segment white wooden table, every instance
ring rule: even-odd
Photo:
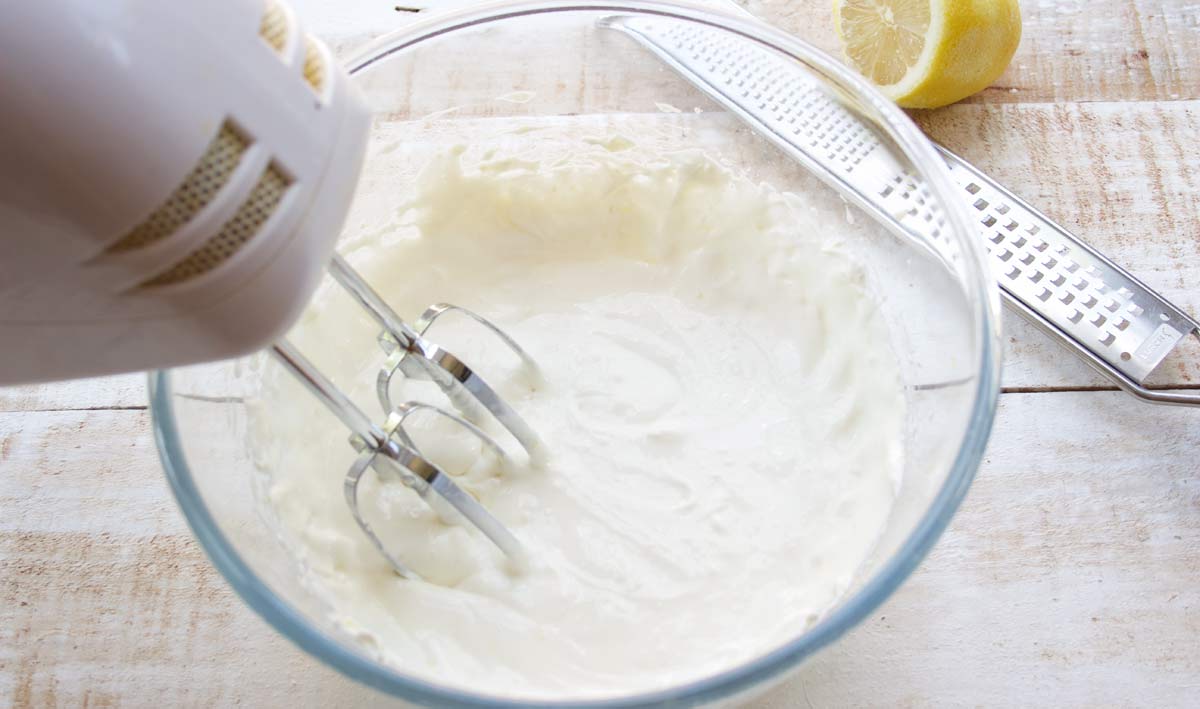
[[[1014,317],[1007,317],[1005,389],[986,461],[961,512],[922,567],[875,615],[756,704],[761,707],[972,705],[998,706],[1195,705],[1200,701],[1200,410],[1139,406]],[[0,390],[0,704],[20,706],[348,706],[384,700],[298,651],[245,608],[205,559],[171,500],[152,446],[142,376]],[[915,115],[929,133],[1014,188],[1194,314],[1200,311],[1200,5],[1192,0],[1024,0],[1025,36],[1011,68],[993,88],[955,107]],[[390,1],[297,1],[310,27],[342,49],[407,20]],[[752,1],[749,9],[833,51],[827,0]],[[1156,379],[1162,386],[1200,388],[1200,359],[1168,361]]]

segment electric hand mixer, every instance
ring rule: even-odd
[[[302,32],[291,10],[276,0],[228,0],[218,3],[45,1],[6,8],[0,22],[0,276],[0,385],[171,366],[243,355],[265,347],[351,429],[351,444],[361,453],[345,479],[346,499],[360,526],[401,575],[416,575],[380,541],[358,510],[358,482],[368,467],[407,484],[449,520],[470,523],[512,557],[521,557],[519,542],[440,468],[423,456],[403,427],[412,412],[429,409],[459,425],[503,459],[505,449],[476,424],[479,416],[494,418],[535,461],[541,456],[539,438],[513,409],[467,365],[426,338],[427,329],[443,314],[459,311],[485,329],[536,373],[534,362],[511,338],[481,316],[444,304],[434,305],[411,327],[332,249],[358,179],[369,127],[368,111],[324,45]],[[901,238],[917,234],[936,240],[942,221],[923,184],[897,161],[869,123],[798,64],[736,34],[660,18],[614,18],[599,25],[630,37]],[[1086,244],[959,158],[943,150],[949,172],[960,184],[1010,304],[1122,388],[1146,401],[1198,406],[1197,395],[1149,389],[1145,380],[1187,334],[1200,335],[1200,323]],[[384,423],[375,422],[281,336],[298,316],[326,269],[379,324],[386,358],[377,387]],[[394,405],[388,390],[395,375],[433,381],[460,413],[417,402]]]
[[[344,482],[347,501],[362,529],[402,576],[416,574],[388,551],[358,510],[357,485],[367,467],[408,485],[448,520],[472,524],[511,557],[521,557],[518,541],[443,470],[422,456],[402,427],[410,412],[430,408],[457,423],[503,457],[503,448],[466,417],[423,403],[391,404],[387,386],[394,374],[432,380],[462,411],[493,416],[533,458],[538,457],[539,439],[515,411],[463,362],[425,338],[426,329],[455,306],[437,304],[409,327],[333,249],[359,175],[370,125],[368,109],[326,47],[303,31],[290,8],[276,0],[183,3],[52,0],[9,7],[0,23],[0,228],[0,343],[0,385],[167,367],[244,355],[265,347],[351,429],[351,443],[361,453]],[[282,336],[305,307],[325,268],[382,327],[381,343],[389,354],[379,387],[386,421],[378,425]],[[536,369],[531,360],[508,336],[482,317],[463,311]]]

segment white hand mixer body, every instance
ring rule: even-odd
[[[350,203],[364,153],[370,116],[353,85],[322,44],[305,34],[286,5],[255,0],[190,3],[50,1],[11,4],[0,21],[0,234],[0,343],[0,385],[172,366],[245,354],[269,344],[291,325],[318,283]]]
[[[405,324],[333,250],[361,170],[371,115],[346,74],[323,44],[303,32],[291,9],[277,0],[226,0],[211,2],[47,0],[35,3],[12,3],[0,17],[0,385],[161,368],[244,355],[266,347],[352,430],[351,442],[362,454],[346,478],[346,500],[365,531],[402,576],[416,575],[386,550],[359,512],[356,485],[368,466],[409,486],[438,509],[452,508],[512,557],[521,557],[517,540],[437,466],[421,456],[402,426],[415,401],[394,408],[383,387],[384,422],[378,426],[281,336],[299,316],[326,268],[378,321],[388,361],[387,381],[394,373],[429,378],[467,411],[488,411],[533,458],[539,446],[536,435],[489,386],[453,355],[424,339],[424,330],[452,306],[434,305],[415,329]],[[438,409],[499,452],[501,446],[463,417]],[[468,312],[529,363],[519,346],[489,323]]]

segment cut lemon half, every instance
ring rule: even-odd
[[[1020,12],[1017,0],[833,0],[835,27],[849,63],[878,86],[884,94],[902,106],[912,108],[935,108],[955,102],[985,88],[1004,72],[1019,43],[1021,32]]]

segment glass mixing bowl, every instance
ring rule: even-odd
[[[841,64],[800,40],[740,15],[668,2],[611,3],[533,2],[504,3],[437,15],[374,42],[348,65],[375,113],[374,135],[403,131],[415,155],[435,153],[464,138],[486,146],[526,122],[588,132],[635,133],[651,124],[667,148],[696,148],[781,191],[818,191],[828,195],[820,203],[828,220],[859,220],[862,237],[847,245],[864,266],[887,322],[906,395],[906,462],[895,505],[876,550],[849,592],[811,628],[765,655],[700,680],[648,694],[591,702],[554,702],[555,706],[699,705],[761,691],[867,616],[912,572],[950,520],[979,465],[993,419],[998,387],[998,299],[971,221],[932,146],[906,116]],[[169,482],[192,529],[220,572],[255,611],[303,649],[350,677],[408,701],[440,706],[526,706],[530,704],[448,688],[371,660],[328,616],[324,602],[297,580],[298,568],[258,503],[263,477],[247,447],[247,398],[256,395],[262,376],[260,356],[151,374],[150,393],[156,439]],[[626,36],[598,26],[598,20],[618,14],[660,18],[721,28],[789,57],[871,124],[882,145],[929,188],[925,199],[941,208],[945,225],[938,240],[898,236],[850,206],[798,164]],[[366,229],[388,205],[377,200],[387,190],[367,189],[357,202],[348,221],[347,234]],[[416,173],[398,165],[386,176],[400,188]],[[377,140],[368,153],[368,162],[391,160]],[[338,488],[342,471],[330,470]]]

